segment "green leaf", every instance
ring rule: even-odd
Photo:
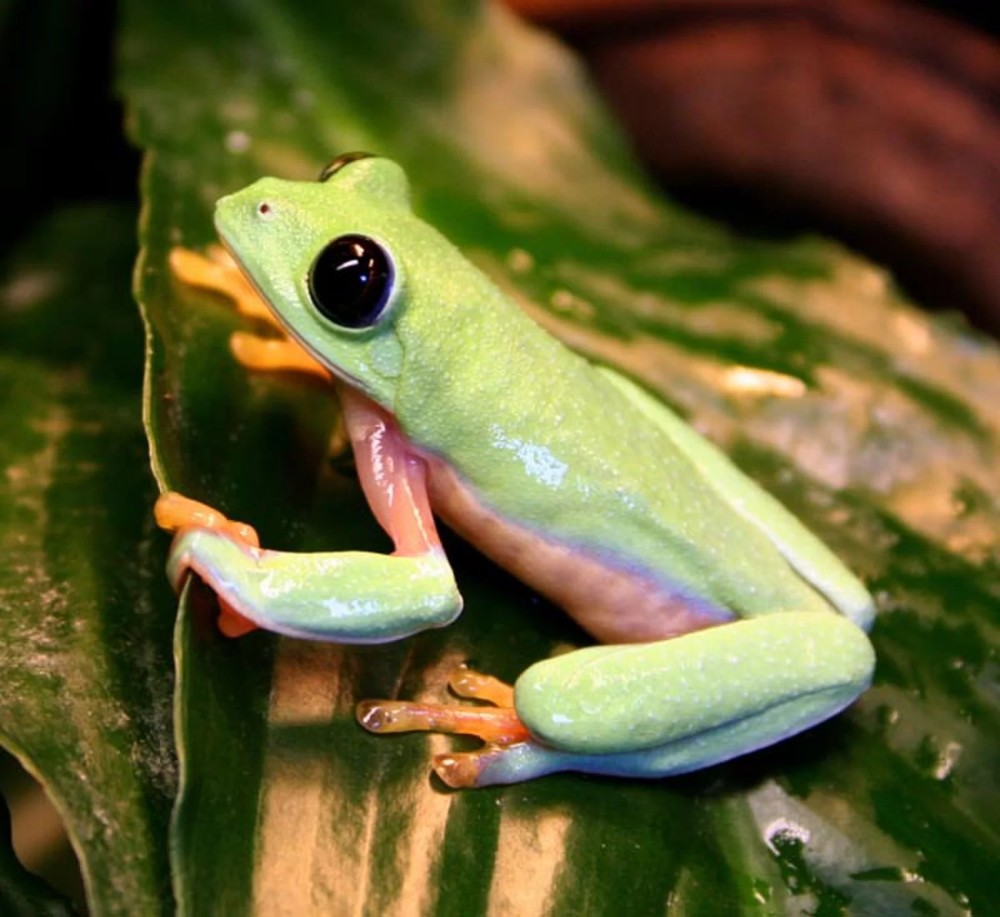
[[[244,376],[227,353],[227,337],[239,324],[224,303],[174,284],[165,265],[170,246],[208,244],[213,200],[263,174],[306,179],[340,151],[369,148],[401,161],[413,181],[415,206],[541,321],[584,353],[622,368],[686,414],[825,538],[875,590],[882,613],[873,635],[880,661],[875,687],[847,715],[775,748],[683,779],[643,782],[561,775],[504,789],[451,793],[428,776],[429,754],[450,744],[442,738],[366,736],[353,721],[353,704],[363,697],[437,695],[450,668],[465,659],[508,680],[559,645],[587,639],[569,622],[454,538],[446,544],[467,602],[464,617],[450,629],[382,648],[329,647],[257,635],[230,642],[214,632],[210,595],[189,589],[178,628],[178,740],[183,772],[172,843],[175,892],[184,912],[258,912],[614,913],[624,900],[638,913],[748,913],[960,913],[989,907],[1000,843],[992,817],[1000,800],[995,775],[999,738],[996,642],[1000,356],[993,345],[911,309],[881,271],[818,239],[780,245],[739,239],[659,198],[637,170],[569,55],[496,8],[469,2],[257,3],[135,0],[127,6],[121,56],[134,136],[147,150],[138,292],[149,333],[146,416],[157,480],[256,524],[266,545],[290,550],[375,548],[385,544],[349,475],[324,458],[336,413],[326,393],[283,379]]]
[[[155,491],[147,469],[139,410],[141,331],[130,304],[127,277],[134,249],[131,208],[94,207],[65,210],[42,222],[3,265],[0,304],[0,408],[5,422],[0,446],[0,554],[0,684],[0,741],[43,783],[65,821],[78,856],[94,914],[156,913],[170,909],[166,824],[177,778],[172,751],[170,705],[172,677],[169,649],[172,603],[162,584],[162,538],[154,536],[147,509]]]
[[[41,879],[26,870],[19,861],[14,851],[9,812],[4,800],[0,797],[0,912],[9,915],[21,915],[37,917],[60,917],[74,913],[70,903],[51,888]]]

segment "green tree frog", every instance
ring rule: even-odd
[[[463,668],[451,680],[453,691],[479,704],[362,701],[359,722],[373,733],[425,730],[476,735],[486,743],[478,752],[438,755],[433,767],[450,786],[476,786],[521,781],[561,769],[646,778],[692,771],[776,742],[838,713],[870,685],[875,656],[867,637],[874,606],[864,587],[812,533],[661,403],[630,381],[573,353],[539,327],[440,234],[412,212],[404,170],[388,159],[349,153],[326,168],[317,183],[264,179],[217,202],[216,227],[233,260],[177,250],[172,263],[182,280],[226,292],[248,316],[268,317],[284,337],[234,336],[233,350],[247,367],[305,371],[329,380],[339,395],[366,499],[396,547],[391,555],[357,552],[299,554],[260,549],[254,530],[177,494],[165,494],[156,507],[160,525],[176,532],[167,570],[178,589],[192,571],[214,588],[223,610],[219,626],[232,635],[254,627],[303,638],[360,643],[391,641],[454,621],[463,604],[435,528],[434,514],[473,545],[571,614],[600,644],[535,663],[511,686]]]

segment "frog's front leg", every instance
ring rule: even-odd
[[[389,641],[452,622],[461,609],[461,601],[449,566],[441,550],[417,556],[394,556],[363,552],[341,552],[298,554],[256,548],[215,530],[188,527],[177,533],[168,564],[168,575],[178,588],[192,571],[214,589],[228,615],[235,614],[258,627],[286,635],[341,642],[368,643]],[[223,629],[232,635],[233,630],[224,625]]]
[[[225,633],[235,636],[254,626],[289,635],[342,642],[384,642],[450,623],[461,611],[462,601],[436,532],[426,497],[424,462],[407,449],[404,438],[387,415],[360,395],[346,392],[341,396],[362,485],[375,515],[396,544],[393,556],[358,551],[299,554],[260,549],[254,529],[231,521],[209,507],[168,492],[157,502],[157,521],[163,528],[176,532],[168,563],[168,575],[178,590],[192,571],[216,591],[224,614],[219,623]]]
[[[439,756],[434,762],[437,773],[451,786],[479,786],[518,782],[563,769],[622,776],[654,777],[689,772],[761,748],[804,730],[838,713],[869,686],[875,657],[864,632],[839,614],[792,612],[752,618],[656,643],[591,647],[535,664],[523,673],[514,687],[512,707],[473,708],[477,716],[464,717],[451,705],[420,705],[396,701],[366,701],[358,709],[361,724],[373,732],[401,732],[415,729],[473,734],[488,743],[481,752]],[[459,687],[457,694],[478,696]]]

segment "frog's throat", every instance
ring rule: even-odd
[[[336,384],[361,483],[366,498],[377,520],[393,541],[396,555],[417,556],[442,549],[428,500],[426,462],[411,447],[392,416],[374,402],[346,384]]]
[[[375,517],[391,537],[398,555],[414,556],[442,550],[430,507],[446,524],[491,559],[567,611],[582,626],[604,643],[641,642],[670,638],[732,620],[732,615],[693,599],[655,577],[630,568],[624,568],[572,546],[546,538],[527,527],[506,519],[485,505],[447,462],[417,450],[407,439],[392,416],[374,402],[346,384],[336,384],[363,491]]]

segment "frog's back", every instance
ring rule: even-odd
[[[603,372],[574,354],[504,300],[494,308],[482,308],[467,334],[457,320],[446,343],[420,352],[428,364],[411,375],[421,383],[401,392],[402,409],[397,412],[407,434],[432,457],[432,502],[447,523],[541,591],[567,605],[567,589],[581,602],[657,604],[658,632],[687,630],[733,616],[750,616],[784,610],[831,610],[831,604],[795,571],[761,527],[739,514],[665,429]]]

